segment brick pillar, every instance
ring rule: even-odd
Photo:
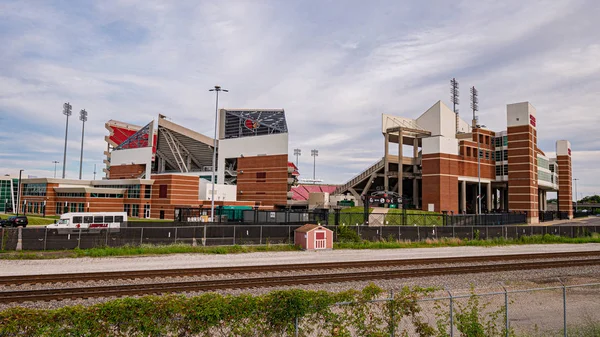
[[[535,150],[537,141],[536,124],[536,110],[527,102],[506,105],[507,107],[508,164],[508,206],[510,211],[527,211],[527,223],[538,223],[539,219],[538,215],[537,154]]]
[[[571,146],[569,141],[565,140],[560,140],[556,142],[556,148],[558,172],[558,208],[559,212],[567,212],[570,220],[573,216],[572,195],[572,178],[571,155]]]
[[[440,136],[433,136],[435,137],[424,138],[422,145],[422,210],[428,210],[429,204],[433,204],[436,212],[446,211],[451,212],[458,213],[458,163],[460,159],[458,152],[458,140]]]

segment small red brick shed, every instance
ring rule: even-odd
[[[300,227],[295,230],[295,245],[299,246],[304,250],[316,250],[333,249],[333,231],[319,225],[309,224]]]

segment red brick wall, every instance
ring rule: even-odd
[[[423,155],[422,186],[422,210],[428,210],[428,204],[434,204],[434,211],[438,212],[445,211],[458,213],[458,178],[459,164],[461,160],[459,156],[446,154],[429,154]]]
[[[560,212],[567,212],[570,219],[573,215],[572,196],[572,179],[571,156],[567,155],[557,156],[558,176],[558,184],[559,188],[558,195],[558,208]]]
[[[237,165],[238,174],[237,177],[237,200],[244,201],[255,201],[260,202],[264,205],[285,205],[287,202],[288,182],[287,184],[288,172],[287,164],[288,160],[287,155],[273,155],[269,156],[259,156],[238,158]],[[265,179],[257,178],[257,173],[265,173]]]
[[[132,164],[128,165],[124,165],[110,166],[109,175],[109,179],[128,179],[137,178],[141,176],[145,171],[145,164]]]
[[[508,144],[508,193],[509,211],[527,211],[528,223],[538,223],[538,217],[537,154],[536,152],[537,134],[535,129],[529,125],[523,126],[516,126],[507,128]]]

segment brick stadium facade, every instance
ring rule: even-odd
[[[479,125],[475,119],[469,125],[445,105],[439,101],[416,119],[386,115],[382,115],[382,132],[384,136],[384,157],[377,163],[335,190],[336,194],[350,193],[359,201],[361,195],[368,195],[382,190],[396,192],[402,195],[406,203],[423,210],[454,213],[503,212],[513,211],[526,212],[529,224],[538,222],[539,212],[547,210],[547,192],[558,192],[559,210],[572,217],[571,172],[571,149],[569,141],[559,140],[556,144],[557,158],[550,158],[537,146],[537,120],[535,108],[527,102],[507,105],[507,129],[497,133]],[[397,143],[399,156],[390,154],[390,143]],[[405,147],[412,147],[412,156],[405,154]],[[478,195],[481,199],[481,211],[478,205]],[[480,172],[478,176],[478,147]],[[479,191],[479,179],[481,183],[481,195]]]

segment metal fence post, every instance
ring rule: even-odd
[[[46,240],[47,242],[47,230],[48,232],[47,228],[43,228],[45,229],[44,236],[44,246],[43,250],[45,251],[47,247]]]
[[[295,318],[295,332],[294,336],[297,337],[299,336],[299,320],[297,316]]]
[[[105,246],[108,246],[108,234],[110,230],[110,226],[105,232],[106,233],[105,240]]]
[[[418,241],[421,241],[420,234],[420,226],[417,226],[417,233]]]
[[[233,229],[233,245],[237,244],[236,243],[235,241],[236,237],[236,227],[234,224]]]
[[[291,226],[288,226],[288,243],[289,243],[293,242],[291,240]]]
[[[390,291],[390,297],[389,299],[390,303],[389,308],[390,306],[390,336],[393,337],[395,336],[395,325],[396,325],[394,320],[395,312],[394,297],[394,293],[393,289],[391,290]]]
[[[143,242],[143,235],[144,227],[141,227],[140,243],[141,246]]]
[[[77,247],[79,250],[80,246],[81,238],[81,233],[82,229],[80,227],[78,237],[78,243]]]
[[[4,244],[3,246],[4,240],[4,229],[2,226],[2,232],[0,240],[0,250],[4,250]]]
[[[175,227],[174,240],[175,245],[177,243],[177,239],[178,229],[179,228]]]
[[[450,325],[450,337],[453,337],[454,335],[454,331],[453,312],[453,297],[449,289],[446,288],[446,290],[449,296],[450,302],[449,308],[449,312],[450,316],[449,315]]]
[[[562,281],[560,278],[557,278],[563,287],[563,318],[564,322],[563,326],[564,332],[564,337],[567,337],[567,316],[566,297],[566,286]]]
[[[500,286],[504,289],[505,301],[505,336],[508,337],[509,337],[509,307],[508,296],[508,292],[505,286],[501,283],[500,282]]]
[[[263,226],[261,224],[260,229],[260,233],[259,244],[262,244]]]

